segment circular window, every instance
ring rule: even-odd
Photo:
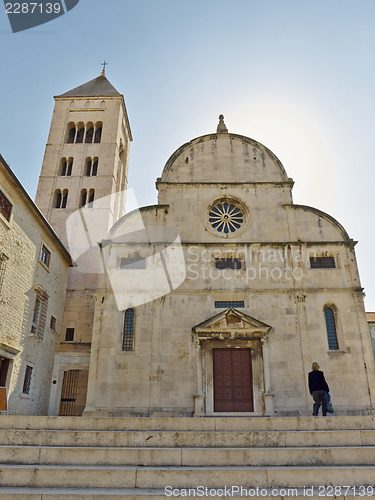
[[[211,227],[223,236],[227,236],[239,230],[244,223],[245,219],[245,211],[239,203],[233,200],[221,199],[210,206],[208,214],[208,220]]]

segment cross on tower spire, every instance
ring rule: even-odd
[[[103,76],[105,76],[105,71],[106,65],[110,64],[105,61],[101,64],[103,67],[101,74]]]

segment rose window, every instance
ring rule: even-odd
[[[216,231],[225,235],[233,233],[240,229],[244,222],[244,212],[237,202],[226,200],[222,200],[214,204],[209,210],[208,220],[210,224]]]

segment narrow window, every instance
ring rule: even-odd
[[[122,351],[133,351],[134,331],[134,309],[126,309],[124,319],[123,340],[122,347]]]
[[[93,189],[91,189],[89,193],[89,197],[88,204],[89,208],[93,208],[93,206],[95,195],[95,190]]]
[[[76,129],[74,125],[69,131],[68,142],[69,143],[71,144],[74,143],[75,138],[76,134]]]
[[[73,328],[66,328],[65,339],[66,342],[73,342],[74,340],[74,335],[75,329]]]
[[[62,195],[61,190],[56,190],[55,194],[54,207],[55,208],[61,208],[62,200]]]
[[[85,130],[84,127],[82,127],[77,131],[76,143],[83,143],[84,135]]]
[[[22,393],[25,394],[29,394],[30,392],[31,383],[33,367],[32,367],[28,365],[26,367],[23,385]]]
[[[333,309],[330,307],[325,307],[324,311],[326,326],[328,342],[329,350],[338,350],[337,332],[336,328],[335,315]]]
[[[87,199],[87,190],[85,189],[81,191],[80,206],[80,207],[84,207],[86,205]]]
[[[4,253],[0,252],[0,293],[1,291],[5,275],[6,263],[7,265],[8,258]]]
[[[140,256],[137,256],[133,257],[121,258],[120,263],[120,269],[126,270],[145,269],[146,269],[146,259],[142,259]]]
[[[215,308],[243,308],[244,306],[244,301],[215,301]]]
[[[98,164],[98,159],[94,159],[94,162],[92,170],[92,176],[97,176]]]
[[[53,316],[51,316],[50,321],[50,328],[52,331],[56,331],[56,318]]]
[[[68,195],[68,190],[64,190],[63,193],[61,205],[61,208],[65,209],[67,205]]]
[[[86,168],[86,176],[91,176],[92,165],[92,161],[91,158],[89,158],[87,159]]]
[[[67,169],[66,174],[67,176],[71,176],[72,174],[73,160],[74,159],[70,158],[67,163]]]
[[[50,262],[51,252],[47,249],[45,245],[42,245],[42,247],[40,257],[40,261],[44,263],[48,268],[50,264]]]
[[[10,220],[12,208],[12,204],[2,191],[0,189],[0,212],[3,217],[9,222]]]
[[[232,269],[237,270],[241,269],[241,259],[239,258],[216,258],[215,260],[216,268],[221,270],[226,269]]]
[[[330,256],[332,257],[310,257],[310,263],[311,269],[324,268],[335,268],[335,261],[334,257]]]
[[[95,128],[91,127],[87,130],[86,134],[85,143],[90,144],[93,142],[94,130],[94,129]]]
[[[31,329],[31,333],[37,336],[43,340],[46,318],[47,314],[48,302],[48,296],[45,292],[41,290],[37,290],[37,295],[35,301],[33,316]]]
[[[63,158],[61,164],[61,174],[59,175],[64,176],[65,176],[67,172],[67,165],[68,165],[66,160],[67,159]]]
[[[99,124],[99,123],[96,125],[95,138],[94,142],[96,143],[100,143],[101,142],[102,132],[102,124]]]

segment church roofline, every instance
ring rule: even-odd
[[[345,229],[335,218],[328,214],[320,210],[313,207],[302,205],[290,204],[286,204],[282,207],[289,208],[300,209],[305,211],[314,213],[320,217],[325,219],[337,228],[340,233],[345,241],[350,240],[348,241],[353,241]]]
[[[270,156],[275,162],[279,167],[282,175],[283,181],[289,181],[287,174],[283,165],[274,153],[265,146],[259,142],[252,139],[246,136],[230,133],[216,133],[212,134],[208,134],[197,137],[179,147],[169,158],[166,163],[163,170],[161,179],[163,180],[163,176],[169,171],[176,160],[186,149],[198,143],[213,140],[236,139],[249,144],[262,150]]]
[[[25,199],[27,203],[29,203],[34,213],[50,234],[60,248],[65,258],[69,263],[70,268],[74,266],[72,258],[70,254],[58,236],[32,199],[9,166],[1,154],[0,155],[0,162]]]

